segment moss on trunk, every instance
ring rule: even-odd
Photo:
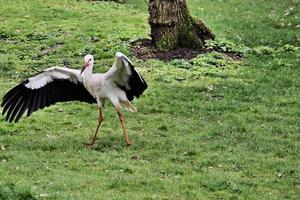
[[[195,49],[202,49],[204,45],[204,40],[215,38],[212,33],[205,25],[201,20],[197,19],[193,19],[190,15],[186,4],[186,0],[150,0],[149,5],[149,11],[150,15],[149,19],[149,23],[151,27],[151,37],[154,44],[157,49],[161,51],[167,51],[179,47],[185,47]]]

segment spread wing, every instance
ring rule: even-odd
[[[10,122],[14,121],[18,122],[27,109],[27,116],[30,116],[33,112],[48,106],[55,104],[57,102],[76,101],[80,101],[90,103],[96,103],[96,101],[85,88],[83,85],[79,70],[57,67],[51,67],[19,84],[6,93],[4,97],[1,105],[3,109],[2,115],[6,115],[6,120]]]
[[[123,54],[117,51],[115,61],[113,65],[105,75],[105,79],[113,82],[120,88],[125,91],[127,98],[131,101],[135,97],[139,98],[138,97],[145,91],[148,86],[145,80],[144,79],[138,72],[134,67],[129,59]]]

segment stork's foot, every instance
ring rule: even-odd
[[[87,148],[92,148],[95,143],[96,142],[91,142],[89,143],[84,143],[84,146]]]
[[[128,141],[126,141],[127,148],[128,147],[132,145],[132,142]]]

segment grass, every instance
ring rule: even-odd
[[[230,41],[239,45],[241,51],[247,50],[242,61],[231,60],[219,52],[200,55],[191,61],[177,60],[168,63],[155,60],[143,61],[132,58],[134,62],[149,83],[149,88],[141,98],[134,101],[139,113],[126,113],[128,136],[135,142],[132,147],[126,148],[114,109],[108,104],[105,109],[104,121],[95,149],[86,149],[83,145],[93,132],[97,122],[97,106],[74,102],[59,104],[35,113],[29,118],[24,118],[17,124],[9,124],[0,118],[0,199],[299,199],[299,141],[300,137],[299,66],[299,39],[296,34],[298,1],[256,1],[246,2],[237,0],[223,1],[204,1],[202,5],[196,0],[188,1],[192,14],[204,19],[216,33],[220,41]],[[36,0],[32,1],[0,1],[0,97],[17,83],[30,75],[53,65],[80,67],[83,55],[87,53],[94,54],[96,61],[96,72],[104,72],[110,67],[116,50],[129,54],[129,41],[148,36],[147,13],[143,4],[133,0],[129,0],[129,4],[122,5],[111,2],[63,1]],[[275,28],[282,18],[293,25]],[[291,10],[290,14],[284,16],[287,10]],[[271,13],[273,20],[266,18]]]

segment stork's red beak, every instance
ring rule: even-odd
[[[84,63],[83,67],[82,67],[80,75],[82,74],[85,69],[88,65],[88,63]]]

